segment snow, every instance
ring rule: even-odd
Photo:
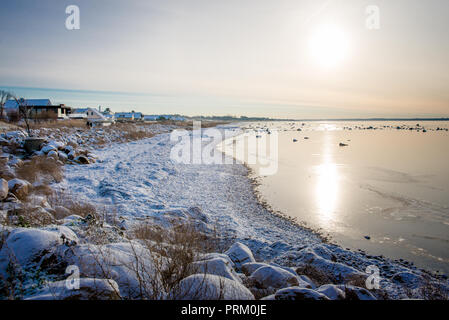
[[[108,279],[81,278],[79,281],[79,288],[73,288],[67,284],[67,280],[58,281],[47,284],[40,292],[26,299],[27,300],[87,300],[91,299],[106,300],[116,299],[120,298],[120,290],[118,285],[115,281]]]
[[[394,298],[400,295],[398,287],[390,279],[389,273],[408,272],[418,275],[421,271],[400,265],[387,259],[369,259],[364,253],[345,250],[336,245],[324,243],[318,235],[302,227],[279,215],[274,214],[261,205],[253,191],[253,186],[247,175],[249,170],[239,163],[221,165],[215,164],[188,164],[176,163],[170,159],[170,152],[175,143],[170,140],[170,134],[164,133],[147,139],[121,144],[114,143],[103,149],[95,151],[98,158],[96,163],[84,166],[67,166],[65,171],[66,179],[58,186],[70,191],[74,198],[87,202],[92,202],[118,213],[123,221],[124,227],[128,228],[145,220],[165,226],[170,226],[175,219],[192,219],[205,230],[216,229],[220,235],[238,242],[233,249],[227,252],[238,272],[243,263],[259,261],[271,261],[283,266],[300,266],[309,264],[319,270],[331,275],[340,283],[354,276],[367,276],[365,270],[367,266],[374,265],[385,268],[389,272],[381,275],[383,279],[382,285]],[[189,132],[190,137],[200,138],[198,132]],[[241,132],[238,128],[234,128],[234,135]],[[204,139],[203,144],[211,140]]]
[[[253,255],[250,249],[245,245],[239,242],[236,242],[225,252],[230,258],[234,263],[239,270],[243,264],[250,262],[255,262],[254,256]]]
[[[276,292],[275,295],[275,300],[299,300],[303,301],[312,300],[330,300],[328,297],[323,294],[318,292],[311,289],[304,288],[298,287],[290,287],[288,288],[282,289]]]
[[[253,294],[239,282],[215,275],[203,274],[194,274],[182,280],[179,285],[180,286],[179,293],[177,293],[176,297],[181,300],[254,300]]]
[[[250,275],[249,280],[253,282],[257,288],[269,288],[278,289],[293,286],[298,286],[299,282],[298,277],[287,271],[281,268],[273,266],[265,266],[259,268]]]
[[[241,282],[241,280],[237,274],[234,270],[231,264],[225,259],[217,257],[212,259],[199,261],[192,263],[192,269],[197,273],[204,273],[216,275],[220,276],[236,281]]]

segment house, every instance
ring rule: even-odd
[[[185,118],[181,116],[177,115],[145,115],[143,120],[148,122],[162,120],[183,121],[185,121]]]
[[[72,112],[69,116],[70,119],[87,119],[87,114],[88,108],[78,108],[80,109],[76,109],[72,110]]]
[[[104,115],[103,113],[98,110],[94,108],[82,108],[74,110],[70,116],[71,119],[85,119],[88,126],[108,126],[115,122],[114,121],[113,117],[109,117]]]
[[[121,122],[128,122],[141,121],[143,118],[143,114],[139,112],[118,112],[120,113],[115,113],[115,117],[116,121]]]
[[[30,115],[31,118],[40,119],[67,119],[69,114],[71,114],[72,108],[64,105],[65,104],[53,105],[49,99],[24,99],[19,99],[20,105],[30,109],[32,109]],[[4,108],[7,114],[9,113],[18,112],[18,103],[14,100],[9,100],[5,103]]]

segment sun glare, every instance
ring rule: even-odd
[[[349,44],[348,37],[344,30],[335,25],[326,25],[317,29],[311,36],[309,42],[309,47],[311,58],[320,66],[326,68],[333,68],[341,65],[348,56]]]

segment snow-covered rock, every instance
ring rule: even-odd
[[[95,245],[85,244],[76,246],[65,252],[66,254],[64,258],[69,264],[80,266],[80,272],[82,277],[91,278],[102,278],[113,279],[119,286],[122,297],[129,299],[162,299],[165,293],[156,291],[161,287],[160,282],[160,275],[156,272],[151,254],[147,249],[137,242],[131,241],[127,242],[112,243],[105,245]]]
[[[337,285],[337,286],[340,290],[344,291],[346,300],[377,300],[375,296],[365,288],[357,287],[350,285]]]
[[[5,179],[1,178],[0,181],[0,201],[5,199],[7,197],[9,189],[8,184],[8,183]]]
[[[175,298],[182,300],[254,300],[253,294],[244,286],[240,282],[231,280],[227,278],[215,275],[203,274],[195,274],[183,279],[179,284],[179,291],[175,293]]]
[[[5,244],[0,251],[0,273],[4,273],[10,261],[13,261],[17,263],[22,267],[26,267],[32,265],[39,265],[48,258],[54,257],[59,246],[64,245],[65,241],[69,241],[73,243],[77,243],[78,239],[74,232],[68,228],[63,226],[50,226],[50,227],[38,229],[32,228],[18,228],[11,230],[11,231],[6,238]]]
[[[300,300],[331,300],[327,296],[314,290],[305,288],[297,287],[291,287],[285,288],[280,290],[276,292],[274,296],[275,300],[295,300],[293,301]]]
[[[59,158],[58,153],[59,152],[55,150],[51,150],[51,151],[47,153],[47,156],[52,158],[56,160],[60,159]]]
[[[51,151],[57,151],[57,148],[52,145],[48,145],[48,144],[44,146],[41,150],[41,152],[42,152],[46,154],[47,154]]]
[[[120,299],[120,290],[115,280],[106,279],[80,278],[79,281],[79,288],[73,288],[74,284],[68,284],[69,279],[50,283],[38,293],[26,299],[27,300],[113,300]]]
[[[273,266],[263,266],[254,271],[249,278],[250,281],[255,284],[258,288],[277,289],[294,286],[298,286],[300,283],[297,277],[291,273],[281,268]]]
[[[239,242],[236,242],[225,252],[235,264],[236,269],[240,270],[242,265],[249,262],[256,262],[252,253],[250,249],[245,245]]]
[[[207,260],[197,261],[191,264],[192,269],[194,273],[198,273],[211,274],[220,276],[236,281],[241,282],[240,278],[237,274],[232,268],[232,266],[226,259],[220,258],[215,258]]]
[[[319,287],[316,291],[325,295],[330,299],[333,300],[344,300],[345,298],[345,292],[337,287],[336,285],[331,284],[327,284]]]
[[[244,263],[241,267],[242,272],[247,276],[249,276],[258,269],[262,267],[269,267],[270,265],[266,263],[258,262],[247,262],[249,263]]]
[[[24,199],[28,194],[31,188],[31,184],[27,181],[20,179],[15,178],[9,181],[8,182],[8,187],[11,193],[12,193],[20,199]]]
[[[310,266],[323,273],[331,275],[338,281],[344,281],[349,280],[355,277],[362,276],[366,275],[352,267],[342,263],[332,261],[333,259],[333,255],[325,251],[324,250],[320,252],[317,248],[324,249],[321,245],[313,248],[307,248],[303,249],[295,254],[295,259],[298,263],[299,266]]]
[[[395,283],[401,285],[406,286],[409,288],[413,288],[413,289],[418,287],[422,284],[424,280],[422,276],[416,274],[411,272],[398,272],[391,277],[391,280]]]

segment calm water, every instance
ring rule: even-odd
[[[315,122],[295,123],[290,122],[254,123],[242,125],[246,132],[260,136],[266,135],[266,129],[278,132],[278,169],[277,174],[259,177],[261,184],[258,188],[262,196],[272,207],[330,235],[333,241],[351,249],[362,249],[372,254],[385,256],[396,259],[402,258],[413,262],[418,266],[449,273],[449,132],[435,129],[449,127],[449,122],[422,122],[418,126],[416,122]],[[425,126],[426,132],[407,129],[421,126]],[[403,125],[406,129],[400,130],[395,127]],[[340,141],[348,145],[344,147],[339,146]],[[376,129],[362,129],[371,126]]]

